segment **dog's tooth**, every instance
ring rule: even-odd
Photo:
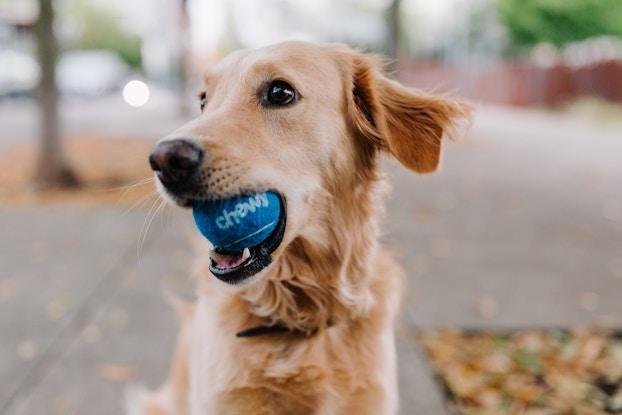
[[[209,255],[212,260],[217,263],[224,258],[224,255],[219,254],[212,249],[209,251]]]
[[[249,248],[244,248],[242,255],[242,260],[243,262],[247,260],[251,256]]]

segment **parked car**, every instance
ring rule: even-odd
[[[88,50],[71,52],[63,54],[57,63],[56,74],[57,83],[61,94],[89,97],[93,97],[118,90],[125,84],[132,71],[130,67],[116,53],[106,50]]]
[[[32,57],[22,52],[11,49],[0,50],[0,98],[5,97],[30,96],[34,95],[40,76],[40,68],[38,62]]]

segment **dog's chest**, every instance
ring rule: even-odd
[[[261,402],[262,407],[274,407],[275,411],[280,411],[279,406],[289,408],[285,413],[307,414],[313,403],[326,392],[327,382],[330,377],[327,362],[314,358],[308,361],[305,357],[309,349],[317,339],[296,334],[294,340],[288,341],[280,334],[269,334],[248,338],[236,338],[238,328],[232,315],[230,319],[222,315],[222,309],[215,308],[217,301],[200,300],[197,307],[194,325],[194,335],[190,354],[190,415],[221,415],[223,408],[231,409],[232,405],[237,409],[251,407],[253,402]]]

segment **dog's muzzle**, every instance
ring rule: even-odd
[[[165,190],[166,194],[174,200],[177,205],[184,207],[192,207],[204,200],[206,196],[197,194],[197,189],[202,187],[200,181],[201,169],[205,156],[204,151],[191,141],[184,139],[174,139],[160,142],[150,154],[149,161],[152,169]],[[281,208],[276,226],[270,235],[257,245],[247,247],[239,252],[229,249],[216,247],[210,251],[211,262],[210,270],[215,277],[229,284],[241,284],[266,268],[272,261],[272,254],[280,245],[284,235],[286,223],[286,216],[285,200],[283,195],[279,194]]]

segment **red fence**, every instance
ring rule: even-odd
[[[605,61],[575,68],[561,64],[549,67],[543,67],[524,62],[502,62],[485,68],[477,69],[452,66],[437,62],[425,62],[418,61],[402,64],[398,69],[401,80],[409,85],[426,90],[435,90],[443,92],[453,92],[457,95],[473,99],[515,106],[527,106],[536,105],[557,106],[573,98],[584,96],[596,96],[614,102],[622,103],[622,61]]]

